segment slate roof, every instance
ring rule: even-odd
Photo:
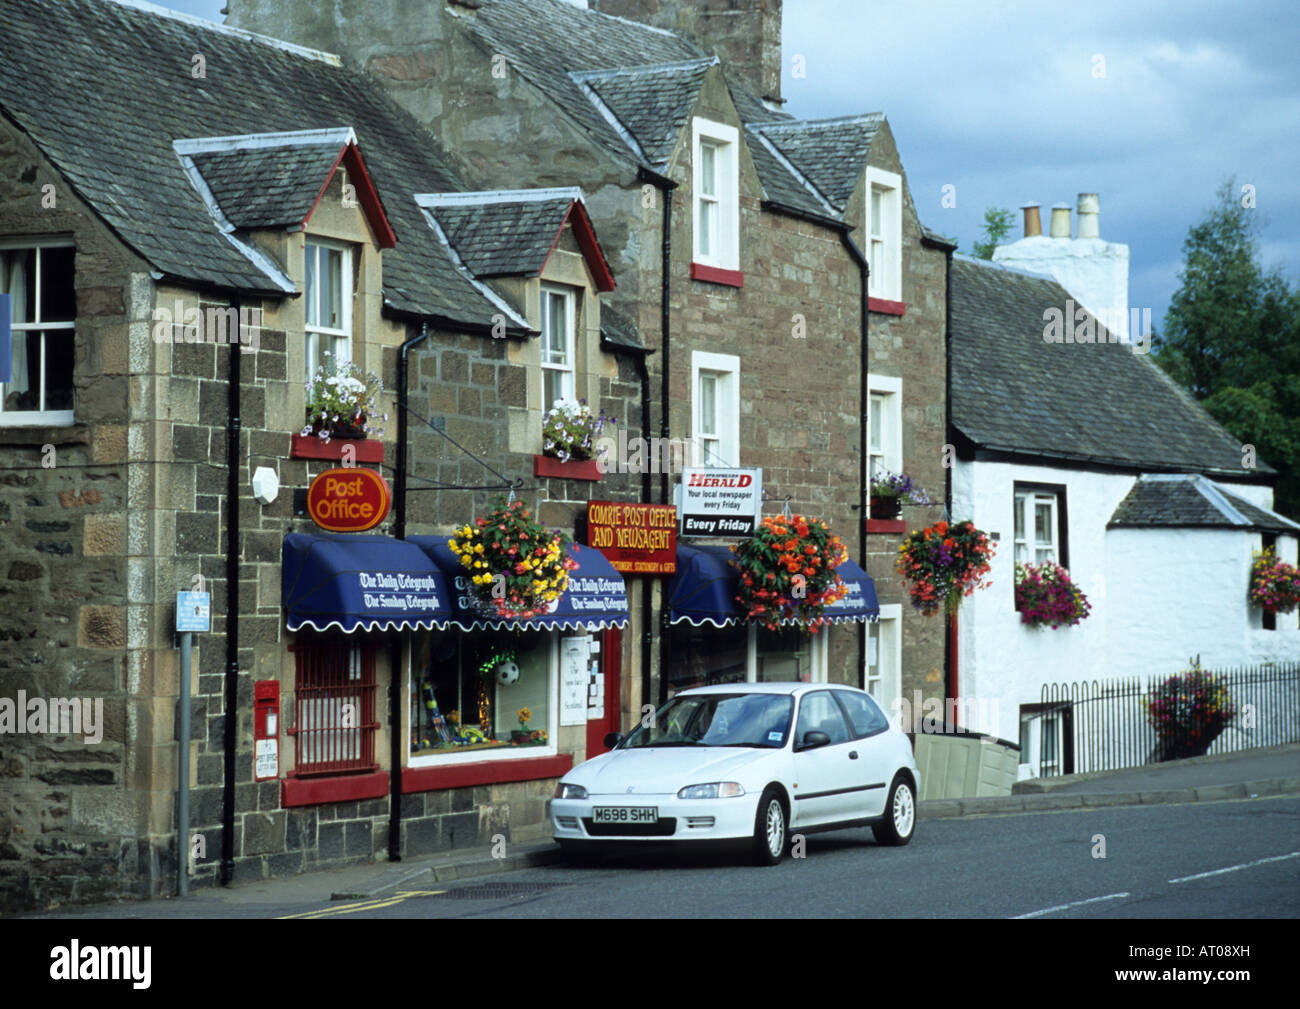
[[[634,320],[631,316],[615,308],[611,304],[601,303],[601,340],[616,347],[641,353],[653,353],[644,343]]]
[[[537,275],[546,261],[571,208],[574,196],[535,201],[523,201],[431,206],[427,209],[437,220],[448,240],[467,267],[478,277]]]
[[[766,123],[753,127],[772,143],[837,211],[842,215],[864,172],[872,143],[884,118],[884,113],[877,112],[864,115],[826,119]]]
[[[219,230],[171,145],[178,139],[352,127],[398,244],[384,254],[384,298],[394,310],[480,325],[496,311],[493,300],[463,272],[429,228],[413,198],[415,193],[464,188],[437,152],[436,141],[378,87],[333,57],[181,15],[120,5],[109,0],[0,0],[0,108],[43,152],[108,226],[164,276],[200,285],[257,292],[279,292],[274,280]],[[205,57],[205,78],[193,79],[191,57],[197,52]],[[242,180],[214,164],[215,175],[234,190]],[[243,201],[252,220],[276,215]]]
[[[578,82],[591,89],[633,138],[648,162],[661,172],[666,167],[683,129],[689,125],[690,114],[698,98],[706,72],[719,61],[714,58],[675,64],[599,71],[582,71],[571,74]]]
[[[1069,294],[1055,280],[962,256],[952,257],[952,422],[975,445],[994,450],[1121,467],[1241,475],[1241,444],[1148,358],[1122,343],[1046,343],[1044,312],[1053,306],[1064,311]],[[1276,472],[1261,463],[1260,474]],[[1099,325],[1099,340],[1109,335]]]
[[[301,224],[313,207],[321,189],[342,153],[342,145],[327,143],[194,154],[192,158],[225,215],[236,227],[245,229],[266,228]]]
[[[1256,506],[1199,474],[1148,474],[1140,477],[1115,510],[1108,523],[1109,528],[1181,527],[1219,527],[1293,533],[1300,532],[1300,525],[1272,511]]]

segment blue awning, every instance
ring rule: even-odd
[[[679,543],[677,549],[677,571],[669,581],[666,592],[670,624],[688,623],[695,627],[705,624],[721,627],[744,621],[744,613],[738,601],[739,572],[730,563],[735,554],[726,545],[694,545]],[[832,623],[861,622],[879,618],[879,607],[873,581],[858,564],[850,559],[843,562],[836,570],[849,589],[849,595],[825,608],[825,618]]]
[[[569,572],[569,585],[551,611],[525,620],[501,619],[479,609],[472,597],[467,572],[448,546],[449,536],[411,536],[407,542],[419,546],[440,570],[453,590],[453,624],[465,630],[510,628],[515,629],[596,629],[625,626],[628,621],[628,604],[625,585],[621,575],[597,549],[571,544],[568,555],[578,563],[578,569]]]
[[[452,618],[451,594],[440,570],[417,545],[385,536],[365,534],[331,535],[292,533],[285,537],[282,550],[282,599],[290,632],[305,628],[320,631],[338,629],[345,632],[441,628]]]

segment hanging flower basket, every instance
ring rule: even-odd
[[[944,611],[949,615],[955,613],[963,597],[989,584],[985,580],[995,548],[985,533],[968,521],[951,524],[940,521],[925,529],[913,531],[900,545],[896,570],[907,582],[913,606],[927,617]]]
[[[1089,615],[1091,606],[1083,592],[1072,581],[1067,571],[1058,564],[1049,560],[1040,565],[1016,563],[1015,568],[1015,591],[1016,609],[1020,612],[1022,624],[1032,627],[1049,626],[1053,629],[1077,624]]]
[[[740,594],[736,597],[745,610],[747,620],[757,622],[770,629],[793,625],[814,633],[825,623],[824,607],[847,595],[848,589],[835,570],[848,556],[847,550],[823,520],[795,515],[790,517],[766,517],[750,539],[732,549],[736,556],[732,563],[740,572]]]
[[[1168,677],[1144,699],[1148,722],[1155,731],[1158,742],[1157,758],[1162,761],[1205,755],[1212,743],[1235,718],[1238,711],[1229,695],[1224,676],[1216,676],[1194,662],[1190,669]]]
[[[1248,596],[1251,605],[1268,613],[1291,613],[1300,603],[1300,570],[1295,566],[1278,559],[1273,549],[1255,553]]]
[[[549,530],[535,520],[521,502],[498,499],[498,503],[474,524],[461,527],[447,545],[471,574],[471,594],[482,611],[497,617],[511,619],[527,619],[547,611],[561,596],[568,586],[568,572],[577,568],[577,563],[568,556],[569,539],[557,530]]]

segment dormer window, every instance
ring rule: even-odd
[[[897,174],[869,167],[866,172],[868,196],[866,210],[866,229],[869,245],[868,253],[870,268],[869,291],[871,297],[889,301],[902,301],[901,280],[901,177]]]
[[[697,118],[693,120],[693,264],[717,271],[739,271],[739,217],[738,130],[731,126]],[[718,280],[718,276],[699,276],[696,270],[697,279]]]
[[[575,297],[572,289],[555,286],[543,286],[541,291],[543,400],[544,410],[550,410],[558,400],[576,401],[575,363],[577,350],[576,341]]]
[[[311,380],[317,369],[329,361],[331,370],[341,362],[350,362],[352,325],[351,315],[352,289],[351,250],[346,246],[309,241],[305,247],[305,320],[307,381]]]

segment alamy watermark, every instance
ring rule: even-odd
[[[264,314],[260,307],[236,307],[212,305],[186,308],[183,300],[177,299],[173,309],[161,305],[154,308],[152,335],[155,343],[187,343],[239,344],[244,352],[256,351],[260,346],[260,335]]]
[[[1129,343],[1136,354],[1145,354],[1150,350],[1152,334],[1151,308],[1102,308],[1092,312],[1068,298],[1064,309],[1054,306],[1045,309],[1042,316],[1044,323],[1043,338],[1046,343],[1067,344]]]
[[[626,430],[620,427],[617,438],[606,436],[596,441],[598,470],[602,473],[618,473],[637,474],[646,473],[679,475],[694,457],[692,439],[628,437]]]
[[[37,734],[82,735],[86,744],[99,744],[103,737],[103,698],[76,698],[56,697],[47,699],[39,697],[28,698],[25,690],[18,690],[16,699],[0,696],[0,736],[7,734]]]

